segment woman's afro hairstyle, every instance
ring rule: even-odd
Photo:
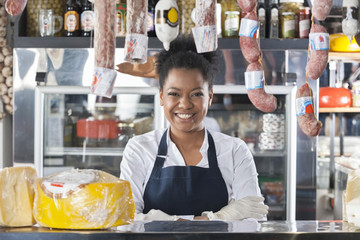
[[[196,69],[200,70],[204,78],[208,83],[210,89],[212,89],[214,79],[218,71],[217,65],[218,63],[218,55],[217,51],[211,52],[201,53],[197,53],[196,46],[193,38],[181,35],[173,41],[171,42],[169,51],[163,50],[158,54],[157,58],[156,67],[156,71],[158,75],[160,84],[160,88],[162,91],[166,79],[170,71],[174,68]]]

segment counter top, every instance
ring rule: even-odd
[[[0,228],[0,239],[13,240],[30,240],[34,239],[53,240],[57,240],[64,239],[69,240],[74,239],[78,240],[119,239],[132,239],[153,240],[174,239],[175,235],[177,240],[184,239],[211,239],[233,240],[238,239],[253,240],[270,240],[274,239],[279,240],[297,239],[336,240],[342,239],[351,240],[360,239],[360,230],[350,226],[346,223],[341,221],[298,221],[294,222],[280,221],[276,221],[258,222],[254,220],[225,222],[219,221],[179,221],[173,222],[167,221],[145,222],[135,222],[131,224],[110,229],[104,230],[68,230],[52,229],[40,227],[33,227],[11,228],[6,227]]]

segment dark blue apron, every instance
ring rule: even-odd
[[[167,153],[167,129],[162,136],[154,166],[143,196],[144,202],[144,213],[148,213],[152,209],[158,209],[170,215],[191,215],[200,216],[203,211],[211,211],[215,212],[219,210],[223,207],[228,204],[228,194],[225,182],[218,166],[215,147],[213,139],[208,131],[208,144],[209,142],[208,154],[209,168],[205,168],[194,166],[171,166],[163,168],[164,163]]]

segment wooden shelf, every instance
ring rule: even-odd
[[[331,60],[337,61],[335,60],[340,60],[344,62],[353,62],[355,61],[360,62],[360,52],[329,52],[329,61],[333,61]]]
[[[341,108],[319,108],[319,113],[359,113],[360,111],[360,107],[345,107]]]

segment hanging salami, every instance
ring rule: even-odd
[[[116,6],[115,1],[111,0],[95,0],[94,3],[94,51],[95,59],[94,78],[91,87],[91,92],[94,94],[109,97],[111,97],[114,85],[116,78],[116,71],[114,70],[115,60],[116,37],[115,33],[116,17]]]
[[[147,22],[146,20],[148,12],[148,0],[127,0],[126,30],[124,53],[125,54],[124,59],[125,61],[133,63],[145,63],[147,58],[148,41],[147,32]]]

